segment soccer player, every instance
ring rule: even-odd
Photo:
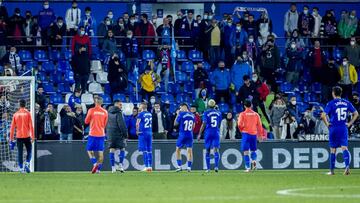
[[[15,145],[14,136],[15,128],[16,130],[16,142],[18,150],[18,163],[20,170],[21,173],[30,173],[30,165],[32,149],[32,144],[35,140],[32,120],[30,112],[25,108],[26,104],[26,100],[20,100],[19,103],[20,108],[19,109],[13,116],[11,125],[10,134],[10,143],[11,149],[13,149]],[[26,162],[24,168],[23,165],[23,146],[25,145],[27,153],[26,156]]]
[[[189,108],[187,104],[184,103],[180,105],[180,109],[177,113],[177,118],[176,116],[174,123],[174,127],[179,126],[179,136],[177,140],[176,147],[176,154],[177,162],[178,168],[177,166],[176,172],[178,172],[182,171],[181,148],[185,146],[186,146],[187,150],[187,171],[191,173],[191,168],[193,160],[193,155],[192,151],[193,143],[193,129],[195,121],[194,114],[190,112],[189,113]]]
[[[356,110],[350,102],[346,100],[341,98],[342,92],[341,87],[337,86],[332,88],[332,95],[334,99],[328,103],[325,109],[325,112],[322,113],[322,118],[324,122],[329,128],[329,134],[330,158],[330,172],[326,173],[329,175],[334,175],[335,164],[336,158],[336,149],[341,147],[343,153],[343,157],[345,164],[345,168],[344,175],[350,175],[350,168],[351,156],[348,150],[348,129],[356,120],[358,116],[358,112]],[[347,124],[348,112],[352,113],[352,119]],[[327,118],[327,114],[330,118],[330,124]]]
[[[112,173],[116,173],[115,160],[115,151],[119,149],[120,150],[119,159],[120,162],[119,169],[121,173],[124,173],[123,163],[125,156],[126,139],[128,136],[126,124],[123,116],[122,109],[122,104],[119,100],[115,100],[114,102],[114,106],[113,106],[109,108],[108,117],[108,121],[106,129],[107,130],[107,134],[109,137],[109,144],[110,152],[109,154],[110,158],[110,162],[112,169]]]
[[[220,153],[219,155],[220,141],[220,126],[222,118],[221,113],[217,110],[215,108],[216,103],[212,98],[208,103],[209,110],[205,111],[203,117],[203,123],[201,127],[200,132],[198,136],[198,140],[200,140],[201,135],[205,128],[205,138],[206,160],[206,164],[207,168],[206,172],[210,172],[210,154],[211,150],[213,150],[215,162],[215,166],[214,171],[218,173],[219,167],[219,161]]]
[[[256,152],[257,148],[257,136],[260,136],[260,131],[261,133],[262,126],[259,114],[252,110],[252,105],[251,100],[247,99],[244,101],[245,111],[241,112],[238,118],[238,125],[239,129],[242,134],[241,149],[242,150],[244,154],[245,166],[245,172],[249,172],[256,169],[256,162],[257,156]],[[251,153],[251,167],[250,165],[250,161],[249,150]]]
[[[140,104],[140,105],[138,117],[137,116],[136,130],[138,137],[138,150],[143,153],[143,159],[145,167],[142,171],[152,172],[152,115],[151,113],[147,111],[147,103],[144,102]]]
[[[95,98],[95,107],[89,109],[88,113],[85,119],[85,124],[90,124],[90,130],[88,138],[87,149],[88,154],[91,161],[93,165],[91,172],[93,173],[100,173],[104,157],[103,153],[104,149],[105,132],[105,128],[108,120],[108,112],[100,106],[104,103],[102,97]],[[98,161],[95,156],[95,152],[98,152]]]

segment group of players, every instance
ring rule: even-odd
[[[104,158],[105,138],[105,130],[109,137],[110,159],[110,163],[112,167],[112,173],[116,172],[115,161],[115,152],[120,149],[119,158],[119,168],[120,172],[124,172],[123,163],[125,156],[125,152],[127,132],[125,122],[121,110],[122,106],[120,101],[115,101],[109,112],[102,107],[103,102],[100,96],[95,102],[95,107],[89,110],[84,123],[91,125],[88,138],[87,147],[88,155],[93,165],[91,173],[99,173],[102,168]],[[336,149],[340,147],[342,148],[345,165],[345,170],[344,175],[349,175],[351,158],[348,148],[348,128],[354,123],[358,116],[358,113],[350,102],[341,98],[342,89],[337,86],[332,89],[333,100],[327,104],[325,111],[322,115],[322,119],[329,128],[330,164],[330,171],[327,175],[334,175],[336,155]],[[249,172],[256,169],[257,151],[257,143],[262,127],[260,117],[252,108],[251,99],[244,102],[245,110],[238,116],[238,125],[239,129],[242,134],[241,149],[244,154],[245,168],[245,172]],[[31,144],[34,140],[34,136],[30,112],[25,109],[25,101],[21,99],[19,111],[14,114],[11,126],[10,141],[11,148],[15,147],[14,134],[16,128],[16,134],[19,158],[18,162],[21,172],[30,172],[29,165],[31,157]],[[215,164],[214,169],[215,173],[219,171],[220,125],[222,118],[221,113],[216,108],[216,102],[211,99],[208,103],[208,109],[203,116],[203,123],[200,130],[200,136],[204,131],[206,155],[206,172],[210,172],[210,162],[211,152],[213,152]],[[193,129],[195,121],[194,115],[190,112],[187,103],[181,104],[174,122],[174,126],[179,128],[179,135],[176,145],[176,151],[177,165],[176,172],[182,171],[181,148],[187,147],[187,171],[190,172],[193,161]],[[147,111],[147,102],[142,102],[139,107],[139,113],[137,118],[136,129],[138,137],[138,150],[143,153],[144,171],[150,172],[153,170],[152,165],[152,114]],[[27,152],[26,163],[23,168],[23,145],[25,145]],[[352,115],[351,120],[347,122],[350,114]],[[96,159],[96,151],[98,155]]]

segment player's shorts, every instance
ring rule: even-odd
[[[139,134],[138,139],[138,150],[142,152],[151,152],[152,150],[152,135],[150,134],[145,134],[141,133],[143,134]]]
[[[177,140],[176,147],[181,148],[185,146],[187,148],[192,148],[193,146],[193,135],[189,134],[188,135],[180,134],[179,135],[179,136]]]
[[[104,151],[105,145],[104,147],[105,136],[99,137],[92,136],[88,136],[87,149],[87,151]]]
[[[116,137],[110,137],[109,142],[109,148],[118,149],[124,149],[127,145],[126,139],[122,137],[118,136]]]
[[[205,149],[221,148],[220,147],[220,135],[215,135],[205,134]]]
[[[258,136],[245,133],[242,133],[241,150],[244,151],[248,151],[248,150],[252,151],[256,151],[257,149],[257,137]]]
[[[337,148],[343,146],[348,146],[348,130],[346,126],[330,126],[329,131],[329,146],[332,148]]]

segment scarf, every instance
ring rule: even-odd
[[[18,54],[10,54],[9,57],[9,61],[11,65],[11,67],[15,70],[20,70],[22,67],[20,61],[20,56],[19,58]]]
[[[45,135],[49,135],[52,134],[51,126],[50,117],[48,113],[49,112],[45,112],[44,114],[45,118],[44,125],[44,131]]]

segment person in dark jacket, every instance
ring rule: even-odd
[[[261,63],[260,61],[261,67],[261,75],[271,87],[273,91],[277,91],[277,86],[275,80],[275,72],[280,66],[280,52],[278,48],[275,44],[275,39],[273,35],[269,35],[268,40],[264,45],[262,48],[261,57]]]
[[[76,34],[72,40],[71,49],[73,55],[78,52],[81,47],[85,47],[85,50],[89,56],[90,57],[91,57],[92,51],[91,41],[89,37],[90,36],[85,35],[85,30],[84,26],[80,26],[78,33]]]
[[[76,88],[80,88],[81,86],[82,92],[84,94],[87,90],[87,82],[89,78],[90,70],[90,59],[87,50],[88,49],[84,47],[86,46],[81,46],[77,52],[73,55],[72,60],[73,69]]]
[[[128,72],[125,66],[119,61],[119,57],[117,55],[113,55],[110,60],[109,63],[108,81],[109,81],[111,89],[111,94],[112,96],[117,93],[121,93],[127,88],[128,84]]]
[[[69,141],[73,140],[73,130],[74,126],[75,116],[74,112],[72,112],[71,107],[68,105],[64,105],[60,112],[61,123],[60,132],[60,140],[65,141],[63,140],[67,140]]]
[[[298,127],[294,133],[294,137],[298,137],[299,133],[301,135],[311,134],[314,134],[315,132],[316,120],[312,115],[311,109],[309,107],[304,113],[304,115],[300,122]]]
[[[134,70],[132,68],[132,67],[137,64],[138,56],[139,56],[138,49],[138,44],[137,40],[133,37],[133,33],[131,30],[127,30],[127,35],[125,39],[123,39],[121,49],[124,55],[125,55],[126,61],[127,70],[130,71]]]
[[[24,23],[25,25],[25,18],[21,16],[21,13],[19,8],[15,8],[13,16],[10,17],[8,21],[8,35],[14,37],[11,39],[12,43],[13,44],[17,45],[22,44],[23,40],[23,38],[22,38],[25,34],[23,28]]]
[[[55,13],[52,8],[49,7],[49,1],[47,0],[43,2],[43,9],[40,10],[38,14],[38,23],[41,29],[41,35],[43,36],[43,40],[46,42],[43,44],[47,44],[48,29],[55,21],[56,17]]]
[[[323,48],[321,48],[319,40],[316,40],[314,43],[314,48],[311,49],[308,54],[306,61],[307,65],[310,69],[311,74],[313,83],[314,82],[320,82],[323,77],[323,73],[325,65],[326,65],[327,54]]]
[[[141,13],[141,21],[137,26],[135,30],[135,36],[139,36],[138,43],[143,51],[143,49],[149,49],[141,46],[146,45],[152,45],[155,40],[155,37],[156,33],[153,25],[148,21],[148,17],[147,14],[143,13],[142,15]]]
[[[122,104],[119,100],[115,100],[114,105],[109,108],[108,118],[108,122],[106,127],[106,131],[109,138],[110,157],[110,161],[113,173],[116,172],[115,161],[115,150],[120,149],[120,153],[119,157],[120,161],[120,172],[124,172],[123,166],[123,162],[125,157],[125,150],[126,144],[127,146],[126,140],[128,136],[128,132],[122,111]]]
[[[139,138],[138,137],[136,134],[136,124],[138,112],[138,107],[135,106],[132,111],[133,111],[133,114],[127,118],[127,125],[129,137],[129,139],[135,140]]]
[[[73,138],[75,140],[82,140],[84,135],[84,126],[85,116],[83,112],[82,106],[78,104],[76,104],[75,107],[75,117],[74,121]]]
[[[328,62],[324,68],[322,75],[327,77],[321,77],[320,83],[322,84],[322,89],[321,87],[322,95],[322,102],[325,103],[326,103],[332,99],[332,87],[336,86],[340,80],[340,75],[338,70],[338,66],[335,62],[334,58],[332,57],[331,56],[328,60]]]
[[[54,24],[51,26],[50,27],[50,45],[52,46],[56,46],[57,51],[58,50],[61,50],[61,47],[60,47],[63,43],[63,38],[66,34],[66,26],[62,17],[58,17],[57,20],[56,24]]]
[[[107,31],[112,28],[111,24],[110,19],[109,17],[105,17],[103,21],[98,25],[97,30],[97,36],[99,36],[98,41],[98,46],[101,47],[103,46],[104,39],[107,34]]]
[[[313,30],[314,32],[315,21],[314,16],[310,14],[309,10],[309,6],[305,5],[303,8],[303,12],[299,14],[298,23],[298,27],[300,34],[304,39],[306,47],[307,46],[310,44],[309,39],[311,37]]]
[[[201,89],[205,88],[207,86],[208,78],[208,73],[204,70],[202,62],[199,62],[195,71],[194,72],[194,86],[197,99],[199,95]]]
[[[122,44],[122,40],[124,39],[120,37],[125,37],[126,35],[126,26],[123,18],[119,18],[116,25],[113,26],[113,30],[112,28],[114,34],[116,38],[116,44],[118,45]]]
[[[167,123],[168,117],[167,119],[167,114],[164,114],[161,110],[160,104],[161,103],[157,102],[154,104],[154,108],[152,114],[152,119],[153,117],[152,124],[152,128],[154,139],[166,139],[167,137]]]
[[[237,101],[243,104],[246,99],[250,99],[252,102],[253,106],[253,110],[257,112],[257,108],[259,104],[260,98],[259,99],[259,94],[257,90],[257,86],[251,81],[249,76],[248,75],[244,75],[246,76],[243,76],[244,83],[240,88],[237,94]]]
[[[110,54],[112,55],[117,52],[117,48],[116,39],[114,38],[114,34],[112,30],[108,30],[108,34],[103,43],[102,50],[103,53],[106,54]]]
[[[6,7],[5,6],[3,2],[3,0],[0,0],[0,18],[2,17],[6,23],[7,22],[9,15],[8,17],[8,12]]]

